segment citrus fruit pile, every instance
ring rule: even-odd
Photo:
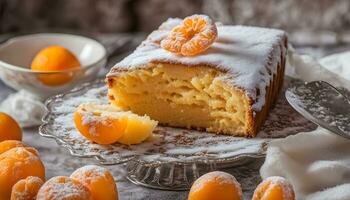
[[[94,165],[88,165],[78,169],[72,173],[70,177],[62,176],[57,176],[50,179],[45,183],[41,187],[38,191],[36,198],[36,200],[118,200],[118,195],[117,188],[112,175],[108,170],[102,167]]]
[[[45,167],[39,156],[38,151],[34,148],[29,146],[21,141],[22,137],[22,130],[14,119],[5,113],[0,112],[0,199],[5,200],[9,199],[14,200],[34,200],[32,199],[42,200],[118,200],[118,194],[116,185],[112,175],[108,170],[100,166],[90,165],[79,168],[68,177],[62,176],[54,177],[45,182]]]

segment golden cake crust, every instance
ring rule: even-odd
[[[249,117],[247,117],[249,126],[248,133],[250,136],[255,137],[258,133],[258,132],[265,121],[267,117],[269,112],[273,107],[277,100],[280,91],[281,91],[283,84],[285,66],[286,58],[285,56],[281,56],[281,61],[278,65],[278,71],[274,76],[272,83],[267,88],[267,95],[265,96],[266,102],[265,104],[260,111],[256,112],[255,113],[255,117],[251,105],[249,108],[248,113]],[[287,39],[285,43],[285,44],[287,48]],[[253,103],[252,101],[250,105],[254,104]]]

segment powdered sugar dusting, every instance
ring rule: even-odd
[[[98,124],[102,124],[105,126],[110,127],[112,126],[109,122],[107,117],[103,116],[96,116],[91,112],[81,112],[82,116],[82,122],[81,122],[83,126],[88,125],[89,127],[89,133],[95,136],[96,136],[99,134],[96,127]]]
[[[117,74],[119,70],[132,70],[143,67],[150,62],[160,62],[193,66],[198,65],[204,65],[217,68],[228,73],[226,81],[230,84],[238,87],[244,89],[254,102],[253,107],[253,111],[259,111],[265,103],[266,88],[270,83],[274,74],[277,72],[277,67],[282,55],[286,52],[284,44],[285,36],[285,32],[280,30],[264,28],[241,26],[217,26],[218,37],[211,47],[201,54],[189,57],[174,54],[165,50],[160,47],[160,43],[170,32],[173,27],[181,23],[181,19],[169,19],[161,25],[159,29],[151,33],[145,41],[144,40],[135,51],[113,67],[111,71],[107,76],[112,76]]]
[[[24,157],[22,158],[26,160],[27,161],[32,161],[40,159],[38,157],[38,156],[31,152],[32,151],[33,151],[37,153],[38,154],[37,150],[31,147],[15,147],[14,150],[13,148],[15,154],[20,155],[22,155],[19,157]],[[30,148],[31,150],[31,151],[27,150]]]
[[[25,147],[19,147],[15,148],[16,155],[17,154],[25,154],[28,155],[26,154],[30,155],[29,151],[26,150]]]
[[[51,112],[46,119],[47,123],[41,127],[41,132],[52,137],[58,138],[73,152],[78,155],[91,156],[98,156],[100,160],[106,163],[119,163],[131,158],[135,158],[147,162],[171,162],[175,161],[184,162],[191,162],[196,160],[207,159],[213,160],[231,158],[244,155],[262,155],[266,144],[274,138],[280,138],[303,131],[308,131],[313,130],[316,126],[297,113],[285,100],[283,93],[286,87],[290,87],[292,83],[286,77],[283,90],[274,109],[272,109],[266,122],[259,133],[256,138],[249,138],[226,136],[191,130],[159,126],[154,129],[153,136],[141,144],[135,145],[124,145],[117,143],[109,145],[100,145],[92,142],[83,137],[76,129],[74,123],[73,114],[78,106],[82,103],[93,102],[105,104],[107,101],[107,88],[104,81],[100,81],[72,92],[68,95],[52,99],[48,105],[48,110]]]
[[[72,173],[71,177],[79,179],[81,178],[88,182],[93,182],[99,179],[100,178],[105,178],[109,172],[107,169],[96,165],[87,165],[78,169]]]
[[[52,178],[45,183],[41,188],[38,193],[37,200],[55,199],[56,200],[74,199],[91,200],[91,195],[85,186],[84,185],[75,183],[72,179],[65,177],[61,176],[57,176],[57,177]]]
[[[169,18],[168,20],[160,25],[158,29],[161,30],[172,30],[175,26],[179,25],[182,21],[182,19],[180,18]]]
[[[39,184],[43,182],[39,177],[31,176],[27,177],[26,180],[30,183],[35,183]]]
[[[12,191],[11,198],[18,199],[36,199],[34,198],[33,197],[33,193],[35,190],[33,192],[33,187],[36,187],[34,188],[39,189],[43,183],[43,181],[38,177],[30,176],[17,182],[15,186],[14,184]],[[21,187],[16,187],[17,184],[24,184],[24,187],[22,191]],[[19,188],[21,189],[16,189]]]
[[[29,192],[25,190],[21,192],[22,191],[16,191],[12,190],[12,195],[10,196],[14,196],[18,198],[19,199],[31,199],[31,196]]]
[[[206,174],[205,174],[196,180],[191,189],[191,192],[197,192],[203,189],[206,184],[210,183],[214,183],[220,186],[226,185],[230,185],[234,186],[239,194],[239,196],[242,196],[242,191],[241,186],[234,176],[225,172],[217,171],[213,171],[215,172],[210,172]]]

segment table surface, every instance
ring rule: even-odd
[[[74,170],[88,164],[98,164],[96,160],[92,159],[87,159],[72,157],[67,150],[59,147],[54,140],[41,137],[38,133],[38,127],[33,128],[24,129],[24,142],[31,146],[37,148],[45,165],[47,180],[53,176],[64,175],[69,176]],[[184,191],[177,192],[171,191],[154,190],[135,185],[125,179],[126,173],[122,165],[115,165],[113,166],[106,166],[113,174],[117,182],[120,200],[126,200],[153,199],[158,200],[162,199],[173,200],[179,200],[186,199],[188,192]],[[111,54],[108,61],[107,67],[111,66],[130,52],[145,36],[144,34],[122,34],[101,34],[95,36],[105,45]],[[330,42],[329,36],[325,36],[328,40],[317,41],[312,43],[304,38],[309,35],[299,36],[291,39],[296,45],[296,49],[300,52],[308,53],[318,58],[336,52],[340,52],[346,50],[350,50],[350,44],[346,44],[334,42]],[[244,199],[250,199],[252,194],[251,189],[244,189],[245,183],[249,183],[253,182],[257,184],[260,180],[259,173],[259,169],[264,159],[259,159],[242,166],[224,170],[238,177],[238,181],[242,184],[244,195]],[[6,86],[0,80],[0,101],[15,91]],[[123,46],[123,48],[118,48],[118,46]],[[104,73],[108,72],[107,68]]]

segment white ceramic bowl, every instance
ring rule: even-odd
[[[95,79],[100,69],[104,67],[106,63],[106,50],[103,45],[95,40],[81,36],[67,34],[47,33],[35,34],[15,37],[0,45],[0,77],[5,84],[17,90],[23,89],[35,94],[43,98],[66,91],[79,84]],[[58,45],[66,48],[72,52],[79,60],[82,66],[79,68],[69,70],[53,72],[35,71],[31,71],[30,66],[31,62],[35,55],[42,49],[54,45]],[[49,79],[56,78],[61,77],[67,78],[68,81],[63,81],[63,83],[53,85],[45,83],[44,79]]]

